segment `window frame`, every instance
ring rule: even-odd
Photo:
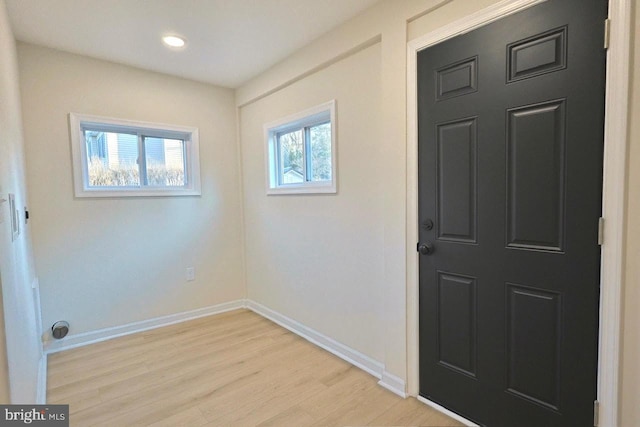
[[[199,155],[199,135],[198,128],[193,127],[137,121],[74,113],[69,114],[73,169],[74,189],[75,197],[87,197],[91,198],[108,197],[160,197],[183,196],[201,196],[201,189]],[[140,186],[113,186],[95,187],[89,185],[87,150],[84,132],[87,128],[91,130],[137,135],[138,143],[138,158],[140,174]],[[154,138],[177,139],[185,141],[183,146],[186,185],[182,186],[154,186],[143,183],[147,180],[146,169],[145,138]]]
[[[271,122],[264,125],[265,149],[266,195],[291,194],[316,194],[337,193],[337,134],[336,111],[336,101],[332,100],[297,113]],[[311,152],[310,145],[309,128],[321,125],[329,122],[331,126],[331,180],[323,181],[309,181],[307,174],[312,157],[306,154]],[[301,131],[303,140],[303,174],[304,182],[285,184],[281,182],[282,156],[279,141],[280,136],[295,131]]]

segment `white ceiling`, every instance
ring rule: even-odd
[[[13,31],[18,40],[165,73],[233,88],[239,86],[323,34],[375,4],[378,0],[6,0],[9,15]],[[161,36],[166,33],[180,34],[187,39],[187,47],[181,50],[170,50],[161,43]]]

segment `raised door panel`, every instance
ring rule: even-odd
[[[437,293],[438,305],[438,348],[439,364],[460,373],[474,377],[476,376],[477,339],[476,296],[476,279],[468,276],[442,272],[438,272],[438,289]]]
[[[476,118],[468,118],[438,125],[437,130],[437,186],[438,222],[437,230],[439,239],[444,240],[471,243],[477,242],[477,131]]]
[[[558,293],[512,284],[507,284],[507,379],[507,390],[511,393],[554,410],[559,410],[560,390],[561,306],[561,298]]]
[[[565,174],[565,100],[557,100],[549,102],[512,109],[508,111],[507,152],[507,246],[512,248],[554,251],[562,251],[564,246]]]

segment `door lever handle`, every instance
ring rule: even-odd
[[[429,242],[422,244],[418,244],[417,250],[423,255],[430,255],[434,252],[434,248],[432,244]]]

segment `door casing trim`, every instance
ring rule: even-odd
[[[602,246],[599,341],[598,358],[598,399],[600,403],[600,426],[615,427],[619,424],[619,370],[621,331],[621,298],[624,275],[624,243],[627,158],[628,100],[631,29],[631,0],[609,0],[610,43],[607,55],[603,180],[603,201],[602,214],[605,219],[605,240]],[[417,117],[417,55],[419,51],[540,3],[547,0],[504,0],[409,42],[407,49],[407,207],[406,235],[407,307],[407,386],[409,395],[417,396],[419,392],[418,281],[418,256],[415,250],[415,245],[419,238],[418,197],[418,140]]]

